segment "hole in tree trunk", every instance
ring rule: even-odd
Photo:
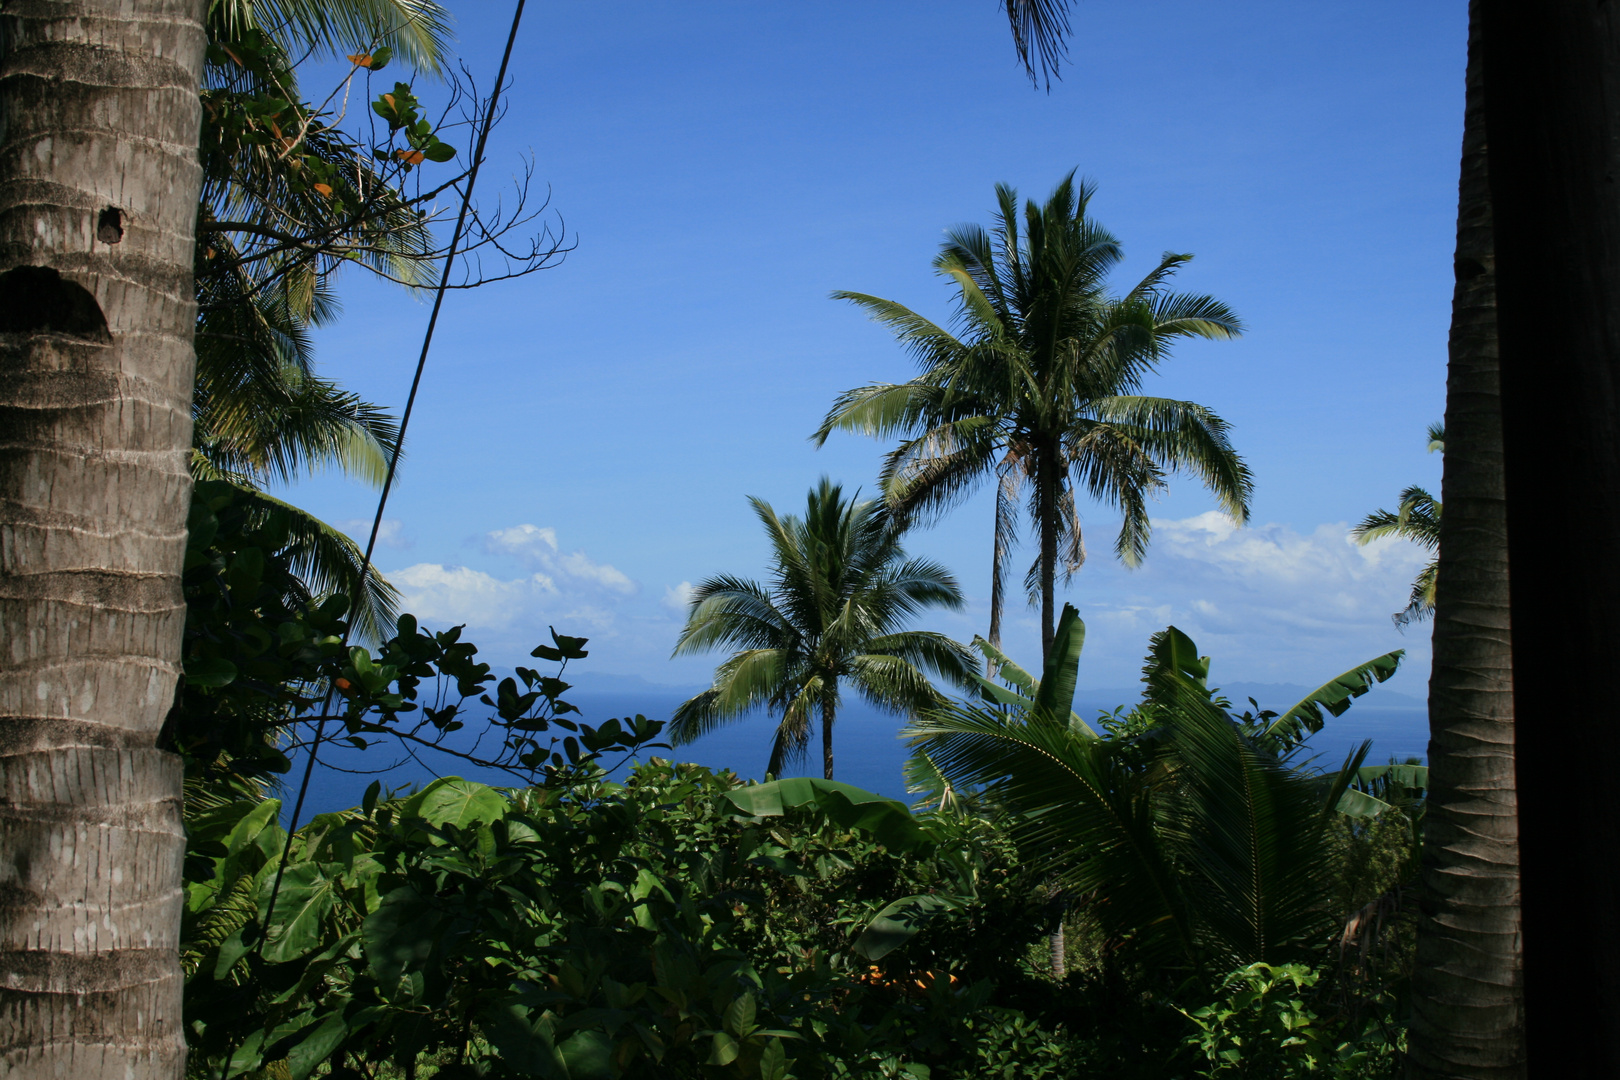
[[[123,235],[122,218],[123,214],[120,209],[110,206],[100,212],[97,224],[97,238],[103,243],[111,245],[119,243]]]
[[[54,332],[100,342],[111,342],[111,337],[104,315],[92,294],[76,282],[62,278],[57,271],[48,267],[22,266],[0,274],[0,333],[19,333]]]

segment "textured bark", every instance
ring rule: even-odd
[[[1496,239],[1497,315],[1501,346],[1503,446],[1507,478],[1508,550],[1513,601],[1513,665],[1523,897],[1525,1018],[1532,1075],[1572,1080],[1620,1075],[1620,940],[1612,925],[1620,903],[1620,804],[1614,797],[1614,767],[1620,756],[1620,724],[1614,720],[1614,679],[1620,643],[1620,288],[1620,10],[1600,0],[1480,1],[1484,29],[1491,198]]]
[[[0,17],[0,1076],[122,1080],[181,1076],[184,1061],[177,948],[181,902],[180,765],[154,745],[177,679],[184,608],[179,579],[184,553],[195,310],[191,269],[200,172],[197,161],[202,0],[8,0]]]
[[[1447,389],[1446,431],[1433,670],[1429,696],[1431,784],[1423,863],[1424,898],[1414,981],[1409,1066],[1413,1078],[1509,1078],[1526,1074],[1520,929],[1518,831],[1514,760],[1514,709],[1507,528],[1496,317],[1495,268],[1485,120],[1485,66],[1478,14],[1472,9]]]

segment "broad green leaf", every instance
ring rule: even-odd
[[[1408,764],[1391,764],[1378,766],[1367,766],[1360,769],[1357,776],[1359,782],[1368,782],[1385,779],[1409,788],[1418,789],[1427,789],[1429,770],[1428,766]]]
[[[505,1067],[522,1075],[536,1076],[546,1080],[569,1080],[569,1069],[555,1043],[552,1022],[542,1014],[534,1013],[527,1007],[507,999],[488,1006],[479,1014],[480,1028],[499,1054]]]
[[[1347,816],[1355,818],[1373,818],[1392,808],[1388,803],[1371,795],[1352,788],[1345,791],[1337,803],[1337,810]]]
[[[288,1070],[291,1080],[306,1080],[318,1066],[327,1060],[348,1034],[349,1028],[341,1008],[326,1015],[311,1034],[292,1047],[287,1056]]]
[[[1079,659],[1084,645],[1085,627],[1073,605],[1066,604],[1055,633],[1051,658],[1039,683],[981,638],[975,638],[974,645],[999,666],[999,676],[1030,696],[1024,696],[976,673],[970,675],[985,700],[993,704],[1009,707],[1027,716],[1038,714],[1060,720],[1066,717],[1068,727],[1078,734],[1093,738],[1097,737],[1095,730],[1073,710],[1073,698],[1076,689]]]
[[[273,914],[269,922],[271,936],[263,951],[264,958],[275,963],[286,962],[313,951],[322,944],[322,925],[336,903],[335,883],[324,875],[320,866],[312,863],[297,863],[287,868],[283,875]]]
[[[760,1064],[760,1080],[782,1080],[787,1076],[788,1064],[785,1050],[780,1038],[773,1038],[766,1045],[761,1055]]]
[[[1198,655],[1197,647],[1191,638],[1174,626],[1170,626],[1154,635],[1150,641],[1149,654],[1144,670],[1144,681],[1151,684],[1155,676],[1161,673],[1175,674],[1187,680],[1202,690],[1208,690],[1207,682],[1210,668],[1210,657]]]
[[[560,1045],[559,1050],[565,1063],[569,1080],[609,1080],[616,1075],[611,1059],[613,1043],[605,1033],[592,1030],[583,1030],[575,1033]]]
[[[248,927],[242,927],[235,931],[220,944],[213,975],[215,981],[223,981],[236,963],[252,949],[252,944],[244,940],[244,932]]]
[[[197,658],[184,661],[184,671],[186,682],[193,686],[216,688],[225,686],[235,681],[238,673],[234,662],[221,658]]]
[[[251,848],[264,857],[278,857],[285,843],[285,834],[277,821],[281,805],[280,800],[270,799],[259,804],[241,818],[226,837],[225,845],[230,855],[235,856]],[[258,864],[248,869],[255,872],[258,868]]]
[[[745,1038],[753,1027],[756,1014],[756,1003],[752,994],[745,993],[738,996],[726,1009],[723,1018],[725,1029],[739,1039]]]
[[[981,637],[975,635],[971,644],[996,666],[995,677],[1011,685],[1029,698],[1033,698],[1039,685],[1027,671],[1012,661],[1000,650]]]
[[[1072,705],[1077,682],[1078,666],[1085,639],[1085,628],[1073,604],[1065,604],[1055,632],[1050,656],[1047,660],[1035,698],[1036,711],[1054,719],[1063,719],[1072,716]]]
[[[981,695],[988,703],[1026,710],[1033,706],[1033,699],[1021,695],[989,679],[975,673],[970,676],[979,688]]]
[[[433,825],[449,825],[464,828],[475,823],[493,822],[504,817],[509,808],[508,799],[496,789],[457,777],[444,777],[433,782],[405,802],[401,811],[402,819],[416,818]]]
[[[740,1053],[740,1048],[736,1041],[728,1034],[722,1031],[718,1031],[713,1034],[711,1052],[707,1064],[719,1066],[727,1066],[737,1059]]]

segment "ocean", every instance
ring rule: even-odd
[[[315,769],[301,820],[306,822],[315,814],[358,805],[369,783],[379,780],[385,789],[404,790],[419,787],[439,775],[457,775],[499,785],[514,783],[509,776],[490,770],[478,770],[442,755],[421,754],[415,759],[401,755],[385,740],[363,752],[347,746],[326,746]],[[1368,764],[1427,757],[1427,710],[1414,699],[1392,694],[1384,705],[1375,689],[1340,718],[1329,717],[1323,730],[1309,740],[1307,753],[1322,768],[1336,768],[1363,740],[1372,740]],[[835,778],[908,803],[901,773],[907,750],[897,736],[902,720],[847,696],[835,726]],[[760,779],[767,763],[774,720],[761,715],[745,718],[687,746],[651,751],[655,755],[731,770],[748,779]],[[639,714],[663,720],[694,690],[645,684],[569,691],[564,698],[580,708],[586,723]],[[1304,694],[1302,688],[1233,686],[1226,691],[1236,701],[1253,695],[1264,707],[1282,709]],[[1137,696],[1129,690],[1078,693],[1076,711],[1088,720]],[[284,821],[289,813],[304,766],[298,760],[284,782]],[[794,774],[820,775],[819,732],[808,756]]]

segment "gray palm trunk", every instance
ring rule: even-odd
[[[1522,1077],[1526,1066],[1520,933],[1518,832],[1507,529],[1496,310],[1495,259],[1486,144],[1483,52],[1477,11],[1472,11],[1449,360],[1439,566],[1429,705],[1431,783],[1423,862],[1424,902],[1418,939],[1410,1045],[1410,1070],[1413,1078]]]
[[[203,0],[22,0],[8,4],[0,23],[0,1076],[133,1080],[181,1076],[184,1066],[178,939],[182,899],[181,763],[154,745],[176,688],[185,610],[180,584],[190,486],[194,225],[197,214]]]

